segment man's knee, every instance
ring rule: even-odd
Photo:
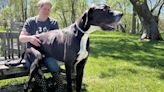
[[[60,68],[57,62],[57,60],[51,57],[47,57],[46,59],[45,57],[44,63],[45,65],[51,73],[58,72],[60,71]]]

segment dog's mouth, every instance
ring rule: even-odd
[[[111,27],[109,28],[114,30],[117,24],[118,23],[113,23],[106,26]]]
[[[118,25],[117,21],[116,23],[107,24],[107,25],[100,27],[104,30],[109,30],[110,31],[116,29],[114,28]]]
[[[116,21],[112,23],[105,26],[110,27],[108,28],[114,30],[116,26],[120,24],[121,22],[121,20],[120,20],[122,16],[121,14],[121,16],[116,18],[115,20]]]
[[[110,31],[115,29],[116,26],[121,23],[120,18],[121,20],[122,14],[121,16],[116,18],[112,23],[100,24],[100,27],[104,30]]]

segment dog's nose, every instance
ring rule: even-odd
[[[119,11],[115,11],[113,12],[115,16],[123,16],[123,13]]]

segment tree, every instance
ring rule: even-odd
[[[22,11],[22,16],[24,22],[27,18],[27,0],[21,0],[21,5],[22,9],[21,7]]]
[[[38,0],[30,0],[29,3],[29,8],[28,15],[31,16],[36,16],[38,13],[38,5],[37,7]]]
[[[75,22],[75,20],[83,13],[86,8],[87,4],[85,3],[88,1],[82,0],[56,0],[53,4],[52,12],[53,10],[52,16],[55,16],[55,18],[58,17],[60,22],[61,22],[62,27],[65,27]]]
[[[137,23],[136,14],[137,16],[134,6],[133,8],[132,21],[132,26],[131,33],[135,34],[137,31],[136,27]]]
[[[145,39],[146,38],[152,40],[162,40],[162,38],[159,32],[157,23],[154,18],[151,11],[149,9],[147,4],[147,0],[130,0],[130,1],[135,9],[140,19],[143,29],[143,30],[142,34],[141,39]]]
[[[11,20],[23,21],[24,12],[23,14],[24,10],[21,8],[24,7],[23,0],[9,0],[8,7],[11,8],[11,13],[10,13],[12,17],[13,15],[13,19]]]
[[[71,7],[71,22],[74,23],[76,18],[76,9],[75,11],[76,7],[75,7],[77,3],[77,1],[75,0],[71,0],[71,2],[69,3]]]
[[[2,6],[1,9],[2,7],[1,12],[2,16],[0,17],[3,18],[5,20],[11,20],[9,21],[15,20],[20,21],[24,21],[26,17],[25,10],[25,4],[24,0],[4,0],[0,1],[0,2]]]
[[[154,3],[154,7],[153,4],[152,0],[148,0],[150,3],[149,8],[150,6],[150,11],[151,11],[155,19],[155,20],[157,23],[158,25],[159,18],[162,8],[164,4],[164,0],[156,0],[155,5]]]

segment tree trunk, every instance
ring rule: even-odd
[[[76,0],[71,0],[71,22],[74,23],[75,22],[76,14],[75,6]]]
[[[64,27],[67,27],[68,25],[67,20],[65,15],[65,11],[63,10],[62,9],[62,14],[64,21]]]
[[[139,18],[137,18],[136,21],[136,27],[137,33],[141,33],[140,32],[141,27]]]
[[[25,16],[24,13],[25,15],[24,10],[24,4],[23,0],[20,1],[21,5],[21,17],[23,18],[20,18],[22,22],[23,21],[25,20]]]
[[[143,32],[141,38],[141,39],[145,39],[146,37],[146,39],[155,40],[162,40],[162,38],[159,32],[157,23],[156,22],[151,12],[148,7],[147,2],[147,0],[130,0],[130,1],[133,5],[133,6],[135,9],[141,21],[141,23],[143,27]]]
[[[132,21],[132,26],[131,33],[134,34],[135,34],[137,30],[136,29],[136,12],[133,6],[133,10]]]
[[[121,32],[125,33],[126,31],[125,30],[126,26],[125,24],[125,29],[122,24],[119,24]]]
[[[25,14],[24,18],[24,22],[27,18],[27,0],[25,2],[25,9],[24,16]]]

